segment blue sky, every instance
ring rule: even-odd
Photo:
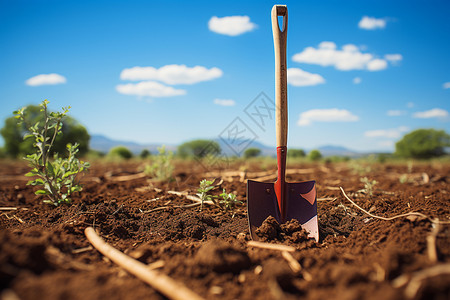
[[[267,145],[275,145],[274,121],[267,117],[264,126],[259,126],[250,113],[263,95],[274,99],[274,58],[270,14],[274,1],[83,1],[40,1],[0,0],[0,122],[4,121],[17,108],[49,99],[50,108],[56,110],[63,106],[72,106],[70,114],[86,127],[91,134],[102,134],[111,138],[146,143],[176,144],[196,138],[218,138],[235,129],[245,138],[253,138]],[[289,13],[287,54],[289,73],[288,97],[289,117],[288,147],[309,149],[323,145],[339,145],[361,151],[392,151],[395,143],[403,134],[418,128],[432,128],[450,130],[450,1],[324,1],[286,1]]]

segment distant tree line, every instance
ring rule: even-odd
[[[394,156],[401,158],[427,159],[442,156],[447,154],[450,146],[450,135],[443,130],[427,129],[418,129],[406,134],[396,143],[395,148]],[[0,157],[11,157],[15,158],[22,157],[33,152],[33,144],[32,139],[23,140],[24,135],[26,135],[27,131],[24,124],[18,124],[17,119],[10,117],[5,120],[4,125],[0,132],[4,140],[4,145],[0,150]],[[57,137],[53,146],[53,151],[63,155],[66,151],[66,144],[71,143],[79,143],[79,153],[82,157],[88,153],[90,136],[85,127],[72,117],[68,116],[63,121],[63,134]],[[216,141],[204,139],[198,139],[185,142],[178,146],[176,153],[177,156],[184,159],[191,158],[201,159],[210,156],[216,156],[221,154],[222,150],[220,146]],[[290,158],[307,158],[312,161],[317,161],[323,158],[322,153],[317,149],[309,151],[308,153],[301,149],[288,149],[287,156]],[[38,106],[31,105],[26,108],[25,113],[27,119],[33,124],[43,122],[43,117]],[[127,148],[123,146],[117,146],[109,150],[108,156],[126,159],[133,157],[133,153]],[[242,153],[245,159],[261,156],[262,152],[260,149],[252,147],[247,149]],[[144,159],[150,157],[151,153],[148,149],[144,149],[138,156]],[[97,156],[103,156],[97,151],[90,151]]]

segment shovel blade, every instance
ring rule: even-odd
[[[274,186],[274,183],[266,183],[248,180],[247,189],[247,206],[250,231],[253,240],[259,240],[255,232],[256,230],[268,216],[273,216],[280,224],[293,219],[298,220],[302,227],[309,232],[309,237],[313,238],[317,241],[319,240],[317,216],[317,205],[315,181],[310,181],[295,183],[286,183],[285,187],[286,189],[285,195],[286,207],[286,214],[285,218],[281,215]]]

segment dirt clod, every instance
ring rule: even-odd
[[[210,269],[216,272],[223,273],[227,272],[238,273],[242,270],[250,267],[250,259],[245,251],[238,249],[227,243],[220,240],[211,240],[203,245],[198,251],[195,257],[195,262],[202,266]]]

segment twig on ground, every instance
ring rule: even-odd
[[[338,199],[335,197],[327,197],[325,198],[317,198],[317,201],[334,201]]]
[[[195,196],[189,195],[186,193],[174,191],[170,191],[166,192],[169,194],[173,194],[179,196],[184,197],[189,200],[196,202],[201,203],[202,200],[199,197]],[[209,204],[214,205],[214,202],[206,200],[202,202],[205,204]]]
[[[120,182],[134,180],[144,178],[147,176],[146,174],[142,172],[143,173],[131,174],[129,175],[113,176],[112,175],[108,177],[107,177],[105,173],[105,178],[106,178],[114,182]]]
[[[17,207],[0,207],[0,211],[6,211],[17,210]]]
[[[441,275],[450,274],[450,263],[442,264],[433,266],[416,272],[411,274],[405,274],[401,275],[392,281],[392,286],[395,288],[400,288],[406,285],[404,292],[406,297],[410,299],[414,298],[421,287],[424,280],[429,278],[436,277]]]
[[[436,224],[450,224],[450,221],[439,221],[441,220],[431,218],[431,217],[421,213],[415,212],[410,212],[390,217],[383,217],[375,215],[367,211],[359,206],[347,196],[343,188],[341,186],[340,189],[346,199],[350,202],[356,207],[362,211],[366,214],[374,218],[375,218],[388,221],[403,217],[412,216],[417,216],[422,217],[429,220],[433,223]]]
[[[97,250],[124,269],[134,275],[154,288],[166,296],[171,299],[190,299],[197,300],[204,299],[191,290],[186,287],[183,283],[176,281],[168,276],[157,271],[148,269],[148,266],[124,254],[106,243],[101,237],[96,234],[95,230],[91,227],[87,227],[85,230],[85,234],[89,241]]]
[[[295,274],[299,273],[302,269],[302,268],[299,262],[294,258],[290,252],[285,251],[281,251],[281,254],[283,258],[287,261],[289,266]]]
[[[290,252],[295,252],[295,248],[291,246],[277,244],[273,244],[255,241],[250,241],[246,244],[250,247],[253,247],[271,250],[283,251]]]
[[[165,206],[155,208],[150,210],[144,211],[141,210],[140,212],[143,213],[150,213],[152,212],[166,209],[170,207],[175,208],[188,208],[198,206],[202,203],[192,203],[194,204],[183,205]]]
[[[429,260],[433,263],[437,263],[438,259],[436,244],[436,240],[440,229],[439,221],[435,217],[434,221],[435,220],[434,224],[432,224],[432,229],[430,233],[426,238],[427,242],[427,252]]]

